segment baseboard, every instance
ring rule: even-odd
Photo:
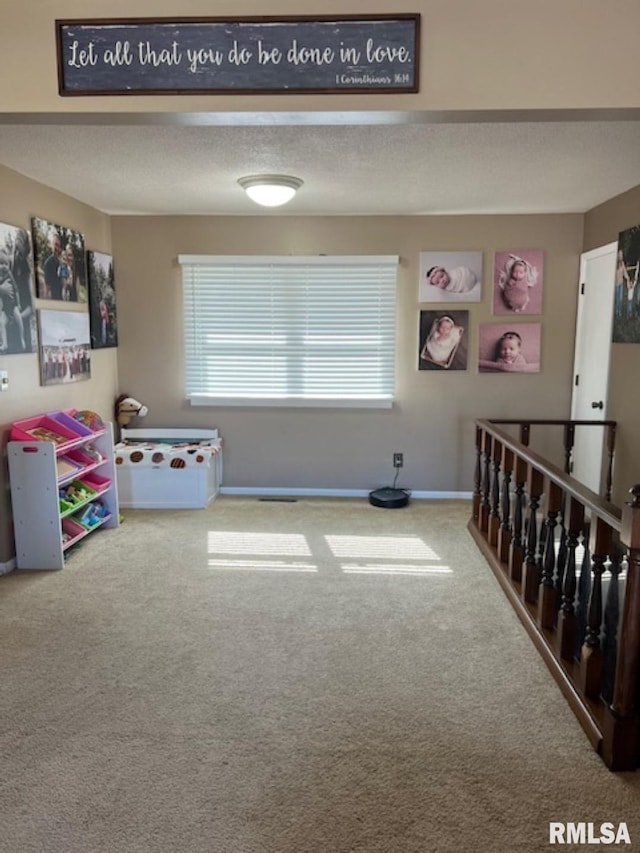
[[[370,490],[358,489],[331,489],[268,487],[236,487],[222,486],[220,492],[223,495],[248,496],[267,496],[314,497],[367,498]],[[409,490],[411,499],[456,500],[471,500],[472,492],[435,491]]]
[[[16,565],[15,557],[10,560],[11,561],[5,562],[0,562],[0,576],[8,573],[15,569]]]

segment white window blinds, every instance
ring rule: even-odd
[[[395,311],[398,256],[281,257],[179,256],[183,280],[184,336],[186,371],[186,394],[192,404],[371,406],[390,407],[394,395],[395,373]]]

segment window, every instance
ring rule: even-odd
[[[193,405],[371,406],[391,407],[395,381],[395,317],[397,256],[286,257],[179,256],[182,272],[187,397]]]

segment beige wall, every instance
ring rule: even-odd
[[[320,4],[306,0],[274,0],[266,10],[264,0],[218,0],[213,7],[210,0],[91,0],[29,0],[3,0],[0,51],[6,68],[27,70],[12,75],[0,98],[0,112],[38,112],[159,112],[371,110],[484,110],[636,108],[640,106],[640,88],[637,84],[637,34],[640,30],[640,4],[635,0],[616,0],[614,9],[602,0],[537,0],[527,3],[522,0],[417,0],[401,10],[422,13],[420,92],[411,95],[265,96],[83,97],[59,98],[57,90],[57,67],[54,23],[56,19],[181,16],[321,15],[390,13],[388,0],[368,0],[365,10],[359,0],[325,0]]]
[[[640,346],[636,344],[612,344],[611,352],[609,394],[607,416],[618,422],[614,476],[614,486],[613,501],[619,505],[629,498],[627,492],[632,485],[640,482],[640,404],[635,383],[640,375]],[[584,251],[618,240],[618,233],[640,223],[640,185],[631,190],[589,211],[585,217],[585,230]]]
[[[13,540],[6,456],[6,443],[9,425],[14,421],[37,413],[65,408],[91,409],[110,419],[117,386],[117,351],[112,349],[92,352],[92,379],[63,386],[41,387],[37,354],[0,356],[0,368],[9,372],[9,391],[0,395],[0,432],[2,451],[0,470],[0,564],[7,562],[13,557]],[[111,248],[109,218],[91,208],[0,166],[0,221],[29,229],[31,216],[37,216],[72,228],[85,234],[86,248],[109,252]],[[74,304],[36,300],[36,307],[60,310],[74,310],[88,307]]]
[[[225,439],[225,481],[229,486],[309,487],[343,489],[366,489],[388,484],[392,477],[391,456],[395,450],[405,453],[405,467],[399,484],[416,490],[445,491],[471,490],[475,417],[537,417],[564,418],[569,416],[578,265],[582,242],[582,215],[558,216],[365,217],[291,218],[285,216],[219,217],[113,217],[112,236],[116,268],[120,341],[118,360],[121,389],[143,400],[150,408],[146,426],[219,426]],[[392,411],[189,407],[184,398],[181,332],[181,287],[177,256],[181,254],[398,254],[401,258],[398,292],[397,401]],[[477,374],[478,321],[490,320],[492,251],[511,248],[543,248],[546,252],[541,374],[527,375]],[[470,358],[467,372],[418,372],[418,252],[445,248],[452,250],[481,249],[485,254],[484,300],[470,309]]]

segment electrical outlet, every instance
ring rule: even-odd
[[[393,455],[393,464],[394,468],[403,468],[403,453],[399,452],[395,452]]]

